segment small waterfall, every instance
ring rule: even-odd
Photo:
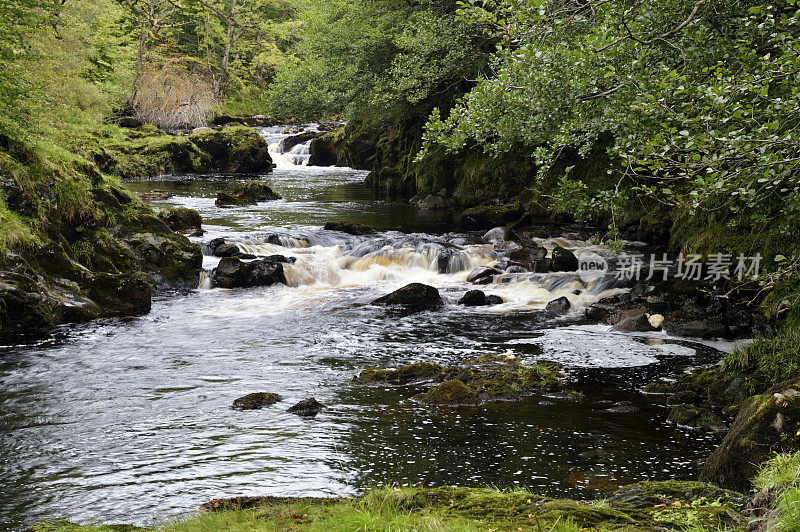
[[[201,270],[200,272],[198,286],[197,288],[200,290],[209,290],[212,288],[211,275],[211,271],[205,270]]]
[[[543,309],[549,301],[562,297],[569,299],[574,313],[580,313],[585,308],[603,298],[627,292],[613,276],[584,281],[577,272],[538,273],[527,271],[508,262],[508,249],[501,244],[471,240],[463,235],[438,236],[392,232],[366,236],[354,236],[332,231],[296,228],[277,232],[242,235],[230,240],[243,254],[259,257],[281,255],[294,258],[295,262],[282,265],[291,291],[281,293],[279,300],[291,306],[310,304],[329,298],[332,291],[355,289],[362,294],[365,290],[375,297],[406,284],[416,282],[434,285],[446,292],[457,292],[445,296],[452,300],[457,299],[467,290],[479,289],[490,295],[500,296],[505,303],[487,311],[507,312]],[[558,238],[554,239],[537,239],[537,243],[551,250],[558,245],[578,250],[604,251],[597,246],[575,239]],[[466,279],[475,269],[484,266],[497,268],[502,272],[481,285],[467,284]],[[206,288],[211,284],[206,271],[202,273],[200,287]]]
[[[270,154],[277,168],[294,168],[307,166],[310,159],[310,151],[311,139],[291,145],[288,150],[286,147],[287,143],[287,139],[305,133],[318,131],[318,124],[308,124],[308,125],[296,128],[274,127],[260,128],[259,132],[266,141],[268,145]]]

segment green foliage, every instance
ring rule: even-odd
[[[279,116],[315,117],[326,116],[345,116],[363,118],[365,113],[384,116],[396,116],[404,105],[414,105],[431,98],[466,79],[473,79],[485,67],[487,55],[481,49],[484,39],[476,25],[457,20],[454,15],[455,2],[445,0],[405,3],[388,0],[376,1],[312,0],[302,15],[305,26],[304,40],[296,50],[297,58],[279,71],[270,90],[273,113]]]
[[[560,199],[572,197],[572,207],[579,216],[602,210],[610,216],[632,209],[667,210],[672,220],[702,216],[719,224],[735,224],[737,234],[767,230],[788,245],[798,241],[800,202],[797,172],[800,161],[800,85],[796,76],[800,66],[800,4],[795,0],[768,3],[751,0],[726,2],[685,0],[589,1],[545,0],[525,3],[511,0],[465,1],[459,15],[465,20],[485,24],[500,43],[493,57],[493,75],[482,80],[450,114],[433,112],[428,123],[423,154],[442,146],[456,153],[478,142],[496,156],[520,145],[527,146],[540,163],[539,180],[544,180],[565,148],[578,148],[584,158],[600,136],[610,134],[614,141],[606,148],[611,162],[609,183],[587,182],[579,185],[568,173],[558,189]]]

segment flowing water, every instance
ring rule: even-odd
[[[279,168],[262,179],[285,198],[249,207],[221,209],[214,206],[215,194],[237,182],[230,178],[180,176],[130,183],[135,191],[168,190],[175,195],[155,208],[183,205],[201,211],[207,232],[198,243],[222,237],[255,255],[283,254],[298,259],[286,268],[289,286],[236,290],[208,289],[208,282],[192,293],[161,296],[146,317],[63,327],[43,337],[4,338],[0,345],[0,528],[15,530],[45,518],[153,524],[216,497],[242,495],[343,496],[379,483],[523,486],[548,495],[590,499],[629,482],[647,479],[693,478],[719,437],[669,426],[663,401],[638,393],[653,378],[676,376],[690,367],[715,362],[727,344],[698,344],[657,334],[625,334],[580,321],[581,310],[598,298],[624,291],[611,285],[585,285],[573,274],[533,275],[511,271],[483,289],[506,300],[501,306],[468,309],[454,304],[470,287],[464,279],[475,266],[503,263],[509,245],[456,231],[449,214],[423,211],[376,197],[362,186],[364,172],[307,166],[307,144],[282,154],[280,130],[264,130]],[[530,361],[547,360],[563,363],[571,389],[586,394],[582,401],[535,395],[518,402],[459,408],[426,408],[410,399],[425,387],[354,387],[349,381],[364,368],[431,360],[450,365],[479,354],[512,352]],[[411,281],[436,285],[448,302],[443,310],[408,315],[367,303]],[[594,249],[580,230],[542,229],[537,243]],[[232,400],[253,391],[279,392],[282,403],[257,411],[233,411]],[[352,236],[321,229],[329,220],[355,220],[380,229],[374,236]],[[328,407],[313,420],[286,413],[287,407],[311,395]],[[555,319],[539,311],[550,300],[563,295],[573,302],[572,314]],[[633,415],[608,412],[611,403],[630,400],[641,409]],[[218,260],[207,255],[204,267],[211,269]]]

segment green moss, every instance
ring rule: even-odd
[[[422,362],[401,366],[397,368],[372,368],[362,371],[360,375],[354,379],[354,382],[360,384],[378,384],[382,383],[393,384],[405,384],[409,383],[435,379],[443,374],[444,368],[436,363]]]
[[[434,405],[465,405],[478,404],[480,401],[480,396],[472,389],[459,380],[449,380],[437,385],[424,394],[419,397],[419,400],[427,404]]]
[[[261,392],[255,392],[236,399],[233,403],[233,408],[240,410],[251,410],[263,408],[265,406],[270,406],[282,400],[281,396],[275,393]]]

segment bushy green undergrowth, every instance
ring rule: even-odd
[[[754,483],[757,491],[774,491],[777,495],[773,503],[773,509],[778,510],[778,517],[771,530],[782,531],[789,531],[800,530],[800,452],[786,454],[779,454],[765,464],[755,479]]]

